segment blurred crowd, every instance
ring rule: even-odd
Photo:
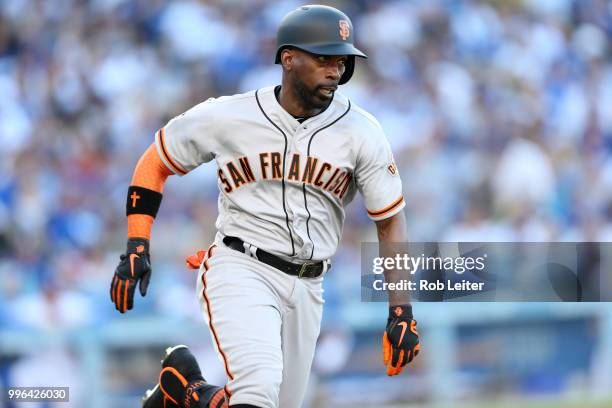
[[[0,192],[0,326],[20,328],[92,325],[118,316],[107,298],[111,275],[126,242],[125,196],[133,167],[159,127],[201,100],[280,83],[280,68],[274,64],[276,26],[285,13],[301,4],[295,1],[54,0],[13,0],[0,3]],[[456,241],[609,241],[612,237],[612,3],[603,0],[373,1],[329,2],[347,13],[354,22],[357,44],[370,58],[358,61],[354,78],[340,90],[379,119],[391,143],[404,183],[410,239]],[[153,294],[136,302],[135,315],[158,314],[202,322],[193,293],[194,275],[183,267],[183,258],[211,241],[214,231],[217,189],[213,164],[197,169],[179,181],[171,177],[152,234]],[[347,223],[333,273],[328,276],[326,319],[346,319],[346,309],[359,302],[359,242],[376,238],[361,202],[349,205]]]

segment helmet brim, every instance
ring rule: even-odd
[[[319,45],[315,44],[302,45],[288,44],[283,44],[278,49],[275,60],[276,65],[280,63],[280,57],[282,50],[288,47],[292,47],[317,55],[331,55],[335,56],[338,55],[357,56],[363,58],[367,58],[367,55],[355,47],[351,44],[323,44]]]

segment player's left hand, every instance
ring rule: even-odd
[[[416,327],[417,323],[413,318],[411,305],[401,305],[389,307],[389,316],[385,332],[383,336],[383,361],[387,368],[387,375],[392,376],[400,374],[406,364],[410,363],[420,350],[419,335]]]
[[[133,301],[136,285],[140,281],[139,285],[140,293],[144,298],[148,287],[151,275],[151,270],[149,250],[149,241],[141,238],[130,238],[128,240],[126,253],[120,256],[120,262],[116,269],[111,285],[110,292],[111,301],[115,304],[115,308],[122,313],[133,308]]]

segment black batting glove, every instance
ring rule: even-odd
[[[111,300],[119,312],[123,313],[133,308],[133,300],[137,282],[139,282],[139,288],[141,296],[145,297],[151,275],[151,270],[149,250],[149,240],[142,238],[129,238],[127,244],[127,248],[126,253],[121,255],[119,264],[117,267],[111,284],[110,293]]]
[[[417,323],[413,318],[411,305],[397,305],[389,308],[389,316],[385,332],[383,336],[383,361],[387,368],[387,375],[392,376],[400,374],[406,364],[410,363],[420,350],[419,335],[416,327]]]

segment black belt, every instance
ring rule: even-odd
[[[284,260],[275,255],[258,248],[256,249],[255,255],[258,260],[279,270],[290,275],[299,277],[300,278],[315,278],[321,276],[325,269],[325,262],[308,263],[300,264],[295,264]],[[228,237],[223,238],[223,243],[230,248],[242,253],[246,253],[244,245],[244,241],[236,237]]]

